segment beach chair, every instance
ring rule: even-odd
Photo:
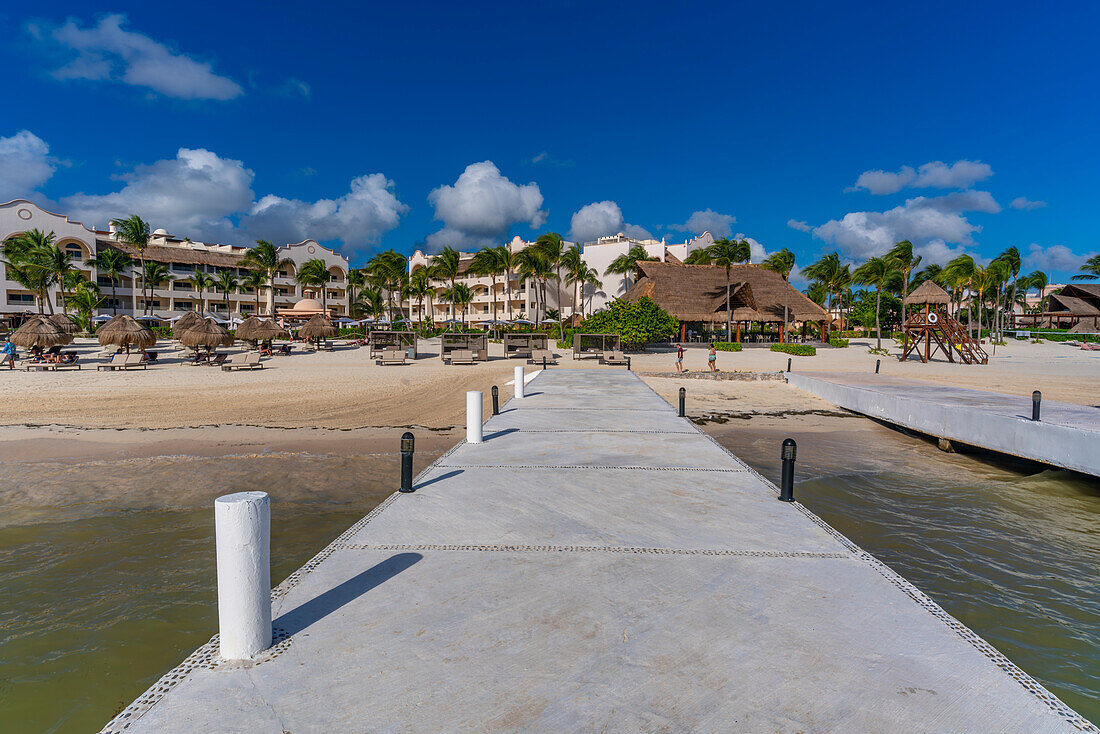
[[[128,370],[132,368],[136,368],[147,369],[148,365],[143,356],[140,352],[138,353],[133,353],[128,355],[124,355],[124,361],[118,369]]]
[[[81,370],[82,366],[79,362],[79,358],[77,353],[72,351],[62,352],[59,356],[59,360],[51,365],[55,371],[60,370],[72,369]]]
[[[403,365],[407,364],[406,359],[406,353],[401,347],[391,347],[382,350],[380,358],[376,359],[376,365]]]
[[[276,355],[281,356],[289,356],[292,351],[293,345],[289,344],[285,344],[283,345],[279,345],[275,353]]]
[[[247,352],[235,355],[220,366],[223,371],[231,371],[235,369],[264,369],[258,352]]]
[[[527,360],[527,364],[532,365],[557,365],[558,363],[554,354],[549,349],[536,349],[531,351],[531,357]]]
[[[107,363],[103,364],[97,365],[97,371],[106,370],[113,370],[122,368],[125,363],[127,356],[125,353],[115,353]]]
[[[445,364],[452,365],[471,365],[475,363],[475,356],[473,351],[468,349],[457,349],[451,351],[448,356],[443,360]]]
[[[212,356],[213,358],[204,363],[208,366],[221,366],[226,363],[230,356],[228,353],[218,353]]]
[[[628,360],[622,351],[607,351],[602,354],[599,359],[599,364],[612,365],[620,365],[624,366],[628,364]]]

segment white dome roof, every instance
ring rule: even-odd
[[[154,230],[152,234],[155,235],[163,235],[165,236],[170,235],[169,234],[167,230],[162,228],[159,228]]]
[[[299,301],[293,306],[292,310],[297,311],[323,311],[324,308],[321,303],[314,299],[306,298]]]

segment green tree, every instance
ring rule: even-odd
[[[1085,280],[1097,280],[1100,276],[1100,253],[1089,258],[1080,268],[1081,273],[1072,276],[1072,280],[1078,281]]]
[[[163,283],[167,283],[172,281],[176,278],[171,274],[167,265],[163,263],[155,261],[146,261],[142,266],[140,277],[144,287],[146,284],[149,288],[149,297],[146,303],[151,314],[151,306],[150,302],[157,286]]]
[[[98,285],[86,279],[75,288],[67,302],[76,312],[76,321],[84,332],[90,331],[93,316],[104,300],[100,295]]]
[[[580,331],[586,333],[599,333],[618,334],[623,342],[632,348],[642,349],[649,343],[670,337],[679,330],[679,322],[648,297],[643,296],[636,301],[630,301],[620,298],[613,299],[607,307],[587,317],[581,324]]]
[[[890,292],[884,292],[877,294],[868,290],[860,290],[856,292],[852,305],[850,316],[852,322],[861,326],[869,331],[877,328],[877,324],[881,324],[882,331],[888,333],[895,331],[900,323],[901,317],[901,300]]]
[[[604,271],[605,276],[614,274],[621,275],[627,280],[636,276],[638,269],[637,262],[658,261],[658,257],[648,255],[643,246],[635,244],[630,247],[626,253],[615,258]],[[625,287],[629,288],[629,281]]]
[[[545,296],[545,283],[553,274],[553,268],[544,251],[539,248],[531,246],[524,249],[514,255],[514,261],[518,270],[520,278],[525,281],[532,280],[536,283],[535,290],[535,322],[539,321],[544,317],[547,306]]]
[[[881,295],[884,290],[891,290],[900,286],[904,287],[904,278],[903,271],[896,269],[898,263],[888,258],[872,257],[856,269],[852,275],[852,281],[859,284],[872,286],[875,290],[876,298],[875,318],[876,338],[876,349],[881,349],[881,326],[880,315]]]
[[[91,259],[87,263],[108,278],[111,284],[111,293],[112,313],[117,315],[117,307],[116,288],[122,276],[133,267],[133,260],[131,256],[123,251],[108,247],[99,252],[97,256]]]
[[[188,281],[192,286],[200,303],[200,315],[204,314],[206,310],[206,298],[205,293],[215,287],[216,281],[207,273],[196,269],[188,279]]]
[[[390,250],[376,254],[367,265],[366,270],[373,284],[385,291],[387,304],[389,305],[391,322],[396,320],[394,300],[394,295],[398,296],[396,308],[400,307],[401,299],[408,278],[407,267],[407,259],[392,249]]]
[[[449,283],[450,290],[453,290],[460,270],[460,253],[451,246],[445,246],[431,261],[435,268],[435,278],[440,281]],[[454,304],[452,302],[450,316],[453,321],[455,315]]]
[[[360,290],[355,303],[352,308],[352,313],[357,312],[375,318],[381,318],[385,313],[385,303],[382,294],[380,290],[366,283]]]
[[[457,308],[461,308],[461,319],[464,328],[466,323],[465,319],[467,306],[473,301],[473,294],[469,287],[463,283],[457,283],[446,295],[447,299]]]
[[[254,295],[254,315],[260,314],[260,290],[266,286],[268,278],[264,272],[254,269],[249,269],[241,282],[242,288],[251,290]]]
[[[539,236],[534,246],[540,250],[543,256],[553,271],[556,292],[555,303],[559,312],[561,308],[561,283],[562,279],[561,272],[563,265],[563,256],[566,250],[562,236],[554,231]],[[564,327],[559,317],[559,339],[564,339]],[[546,302],[544,289],[544,303]]]
[[[1043,313],[1045,309],[1046,295],[1045,291],[1049,284],[1049,279],[1046,274],[1041,271],[1037,270],[1031,273],[1027,276],[1030,286],[1038,291],[1039,300],[1039,314]]]
[[[267,297],[268,305],[268,316],[275,316],[275,279],[283,268],[294,266],[293,259],[280,257],[277,249],[269,240],[256,240],[256,245],[248,250],[241,262],[241,266],[262,272],[267,277],[268,293]]]
[[[110,223],[116,228],[116,238],[122,243],[134,248],[138,255],[139,265],[139,271],[144,271],[144,255],[151,236],[150,224],[135,214],[131,214],[129,217],[112,219]],[[142,287],[142,297],[148,305],[149,301],[146,297],[146,291],[144,281]]]
[[[803,269],[802,273],[807,277],[820,282],[821,288],[826,295],[823,301],[827,299],[829,316],[833,315],[834,297],[842,291],[847,275],[847,268],[841,265],[838,252],[834,251],[823,256],[815,262]],[[831,335],[831,320],[826,325],[826,339]]]
[[[409,282],[407,290],[410,300],[415,299],[418,304],[418,310],[421,315],[421,325],[425,320],[424,302],[427,297],[429,300],[434,292],[431,275],[428,267],[420,267],[413,271],[409,278]]]
[[[475,254],[470,264],[470,271],[482,277],[489,277],[491,281],[493,321],[497,321],[497,295],[496,282],[498,277],[505,272],[507,266],[501,254],[508,252],[507,247],[503,246],[484,247]]]
[[[296,281],[300,286],[318,289],[320,292],[323,310],[327,316],[327,285],[330,276],[325,260],[318,258],[309,259],[299,267],[295,276]]]
[[[240,282],[232,270],[226,269],[218,272],[215,281],[216,287],[224,293],[223,297],[227,315],[229,314],[229,295],[238,291],[241,287]]]
[[[5,269],[9,278],[34,293],[37,301],[39,313],[44,313],[43,306],[48,307],[50,314],[54,312],[53,306],[48,297],[48,290],[51,285],[62,283],[65,276],[72,270],[71,256],[55,244],[55,236],[53,232],[46,233],[36,229],[8,238],[3,247]],[[63,286],[61,290],[62,305],[64,310],[64,291]]]
[[[349,270],[347,281],[347,295],[350,313],[351,304],[355,301],[356,289],[362,288],[365,283],[365,275],[361,269],[353,268]]]
[[[906,316],[905,298],[908,294],[910,282],[910,273],[919,266],[922,257],[913,255],[913,244],[907,240],[903,240],[896,243],[886,255],[886,259],[889,265],[899,271],[901,275],[900,281],[902,304],[902,321],[905,322]]]
[[[952,283],[955,288],[970,292],[972,302],[976,291],[976,284],[981,276],[978,265],[971,256],[964,254],[952,259],[945,268],[945,277]],[[972,337],[972,318],[973,302],[967,312],[967,328]],[[960,308],[962,297],[960,294]]]
[[[744,240],[736,240],[732,241],[725,238],[720,238],[707,248],[707,253],[711,264],[724,268],[726,277],[727,341],[732,341],[732,314],[730,302],[731,292],[731,270],[733,265],[748,262],[751,257],[751,251],[748,242]]]
[[[795,256],[789,249],[784,248],[767,256],[762,264],[763,268],[777,273],[781,275],[786,285],[784,292],[784,319],[783,342],[787,342],[787,334],[789,327],[789,298],[788,294],[789,288],[789,277],[795,263]]]

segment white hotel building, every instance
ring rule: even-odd
[[[17,200],[0,205],[0,242],[32,229],[55,234],[55,243],[71,254],[74,267],[99,284],[104,301],[99,313],[144,314],[147,305],[141,297],[141,284],[130,274],[124,275],[112,290],[111,281],[89,264],[89,260],[104,249],[119,249],[136,256],[133,250],[118,242],[111,230],[97,230],[58,214],[51,213],[26,200]],[[240,264],[248,247],[202,243],[174,237],[161,228],[154,232],[144,254],[145,260],[165,263],[175,280],[159,284],[148,297],[153,314],[170,318],[200,308],[200,297],[187,279],[196,271],[205,271],[215,278],[226,269],[242,279],[249,271]],[[350,263],[344,256],[311,240],[279,247],[280,256],[292,260],[294,264],[284,269],[276,280],[275,309],[291,308],[300,299],[310,297],[321,300],[319,289],[299,286],[295,280],[296,268],[309,260],[319,258],[327,262],[330,278],[326,288],[327,305],[333,316],[347,315],[348,309],[347,279]],[[223,317],[239,314],[245,316],[256,313],[256,293],[251,290],[230,294],[228,308],[222,291],[214,289],[203,294],[208,312]],[[34,294],[8,278],[0,263],[0,315],[37,312]],[[60,311],[61,299],[57,286],[52,286],[47,296],[55,311]],[[260,296],[260,313],[267,313],[266,288]]]
[[[630,238],[621,233],[583,244],[582,260],[599,274],[601,282],[598,286],[589,285],[584,288],[583,303],[578,299],[575,311],[589,314],[604,307],[609,301],[625,293],[632,283],[632,277],[614,274],[605,275],[606,268],[618,257],[625,254],[635,245],[643,247],[648,255],[664,262],[670,257],[683,261],[690,252],[710,246],[715,241],[709,232],[678,244],[668,244],[663,240]],[[460,253],[460,274],[455,283],[465,283],[475,296],[467,311],[467,324],[493,319],[493,278],[473,275],[467,271],[475,253]],[[520,317],[533,318],[535,311],[535,290],[537,283],[532,279],[525,281],[512,274],[510,278],[512,302],[511,313],[506,302],[507,287],[503,275],[496,278],[496,297],[498,318]],[[560,284],[551,281],[546,284],[548,307],[558,309],[563,316],[573,315],[574,288],[564,282]],[[448,318],[451,309],[449,303],[433,300],[432,311],[425,301],[424,312],[437,320]],[[418,250],[409,258],[409,274],[431,263],[433,257]],[[517,236],[507,245],[513,254],[534,244]],[[409,305],[409,316],[415,321],[421,318],[419,303]],[[436,287],[437,294],[441,294],[450,284]]]

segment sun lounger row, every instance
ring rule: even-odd
[[[532,365],[557,365],[558,363],[554,354],[549,349],[534,349],[531,353],[531,357],[527,360],[527,364]]]
[[[234,355],[223,363],[221,367],[223,371],[231,371],[237,369],[263,369],[264,367],[260,359],[260,354],[257,352],[243,352]]]
[[[136,368],[147,369],[148,363],[141,353],[133,353],[129,354],[121,353],[117,353],[105,364],[98,365],[96,369],[100,371],[105,370],[112,371]]]
[[[450,365],[474,365],[476,356],[473,350],[465,349],[456,349],[450,351],[443,359],[444,363]]]
[[[599,359],[599,364],[629,366],[629,358],[625,356],[622,351],[607,351],[602,353]]]
[[[379,351],[380,356],[376,361],[376,365],[406,365],[406,351],[404,347],[396,346],[387,346]]]

